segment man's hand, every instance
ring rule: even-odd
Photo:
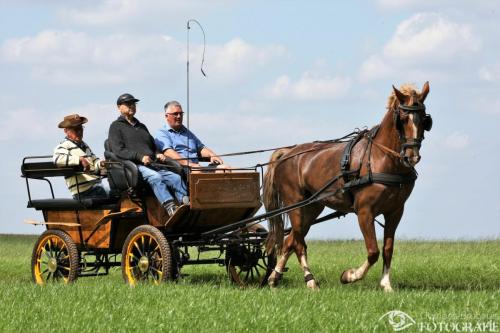
[[[82,166],[84,171],[86,172],[90,170],[90,163],[85,156],[80,156],[79,159],[79,161]]]
[[[214,155],[210,157],[210,161],[212,164],[216,164],[221,165],[224,163],[220,157],[215,155]]]
[[[101,168],[105,168],[105,161],[101,160],[99,162],[99,167]]]
[[[143,155],[142,162],[144,165],[148,165],[152,163],[153,162],[150,156],[145,155],[144,157]]]
[[[160,162],[164,162],[168,159],[167,158],[165,155],[161,154],[157,154],[156,157]]]

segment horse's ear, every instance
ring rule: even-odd
[[[422,103],[424,102],[426,98],[428,93],[429,93],[429,83],[428,81],[424,83],[422,90],[419,97],[419,101]]]
[[[393,85],[393,90],[400,104],[404,104],[407,97],[407,96],[400,91]]]

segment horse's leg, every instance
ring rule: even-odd
[[[362,279],[366,274],[371,266],[378,260],[380,253],[377,243],[374,223],[374,213],[368,208],[362,209],[358,212],[358,221],[364,238],[367,251],[367,259],[359,268],[352,268],[343,272],[341,276],[341,282],[345,284],[355,282]]]
[[[292,223],[295,242],[295,252],[304,274],[304,279],[307,287],[314,290],[318,290],[319,286],[310,270],[307,259],[307,246],[305,242],[305,237],[309,230],[312,221],[316,219],[323,209],[325,207],[320,204],[313,204],[303,208],[295,210],[293,214],[290,215],[290,219]]]
[[[273,271],[268,279],[268,283],[270,287],[276,287],[281,279],[284,272],[285,266],[288,260],[291,253],[292,249],[294,243],[293,234],[289,234],[291,235],[287,236],[283,244],[282,253]]]
[[[403,213],[403,207],[397,211],[390,214],[384,214],[385,223],[384,234],[383,261],[383,272],[382,277],[380,281],[380,285],[384,290],[386,292],[392,292],[393,290],[391,286],[390,279],[390,270],[393,251],[394,243],[394,238],[395,232],[400,221]]]

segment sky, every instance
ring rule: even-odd
[[[426,80],[431,84],[426,106],[435,123],[421,147],[422,161],[416,166],[419,176],[396,235],[404,239],[491,239],[500,237],[500,1],[440,0],[307,1],[151,0],[104,0],[70,1],[0,0],[0,145],[3,158],[1,164],[0,233],[41,234],[45,229],[25,224],[25,220],[43,220],[41,212],[26,208],[27,196],[25,180],[20,177],[20,167],[24,156],[51,155],[54,147],[65,137],[57,125],[65,115],[77,113],[88,118],[84,139],[98,156],[103,156],[103,144],[110,124],[118,115],[115,99],[125,91],[140,99],[136,116],[153,132],[164,124],[163,105],[174,98],[187,107],[187,21],[194,18],[201,23],[206,34],[206,49],[203,68],[207,76],[200,73],[204,37],[198,26],[192,25],[189,34],[190,83],[189,126],[205,144],[220,154],[276,147],[341,137],[356,128],[371,127],[379,123],[385,114],[385,104],[393,86],[412,82],[420,89]],[[355,214],[347,217],[313,226],[308,237],[318,239],[362,239]],[[224,160],[232,166],[250,166],[268,161],[270,152]],[[70,196],[61,179],[54,179],[56,197]],[[47,186],[32,184],[35,198],[49,198]],[[379,237],[384,232],[377,226]]]

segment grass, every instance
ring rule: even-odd
[[[419,323],[437,321],[452,323],[470,322],[474,324],[492,321],[500,332],[500,240],[475,242],[435,242],[401,241],[396,244],[393,263],[392,280],[395,293],[385,294],[377,287],[381,271],[381,261],[374,267],[363,281],[350,285],[340,285],[339,275],[344,269],[361,264],[365,256],[364,244],[359,241],[321,241],[309,242],[310,267],[321,284],[321,291],[316,293],[306,289],[296,259],[292,257],[287,265],[290,269],[279,288],[275,290],[252,288],[240,289],[230,284],[223,268],[209,265],[185,267],[182,272],[189,275],[177,282],[156,287],[147,285],[130,288],[122,282],[120,269],[114,269],[109,276],[78,279],[73,285],[52,285],[40,287],[31,283],[30,258],[36,236],[0,236],[0,332],[124,332],[132,331],[193,332],[355,332],[392,331],[391,327],[379,317],[392,310],[402,310],[418,322],[403,332],[420,332],[422,328]]]

